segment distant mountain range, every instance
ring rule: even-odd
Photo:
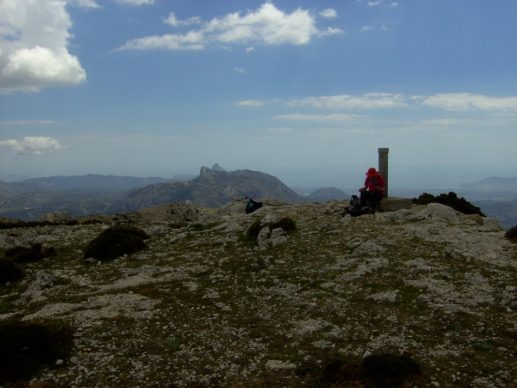
[[[460,185],[461,189],[471,191],[506,192],[517,192],[517,178],[512,177],[508,178],[492,176],[478,181],[467,183]]]
[[[240,170],[228,172],[215,164],[214,168],[202,167],[199,176],[191,181],[181,182],[173,182],[149,185],[145,187],[131,191],[126,197],[124,202],[128,210],[132,210],[169,202],[191,202],[204,207],[219,207],[236,198],[248,197],[256,199],[272,198],[289,203],[305,201],[305,199],[287,186],[274,176],[260,172],[248,170]]]
[[[98,175],[40,178],[11,183],[0,182],[0,216],[29,220],[39,219],[47,213],[63,212],[75,217],[93,214],[113,214],[171,202],[183,203],[190,202],[206,207],[219,207],[236,198],[249,197],[256,199],[274,198],[283,202],[300,202],[306,200],[282,183],[278,178],[261,172],[242,170],[227,172],[217,164],[212,168],[202,167],[199,176],[193,179],[184,181],[177,180],[171,181],[161,178],[142,178]]]
[[[84,191],[89,190],[109,192],[115,192],[124,191],[152,184],[167,182],[167,179],[157,177],[141,178],[129,176],[97,175],[95,173],[81,176],[59,176],[29,179],[21,182],[10,183],[8,184],[19,189],[23,192],[50,191],[71,191],[75,190]]]
[[[340,189],[333,187],[327,187],[325,188],[321,188],[317,189],[307,196],[306,199],[313,202],[326,202],[332,200],[346,200],[351,197],[346,193]]]
[[[318,202],[347,199],[349,195],[337,188],[323,188],[300,191],[307,194],[301,195],[288,187],[277,178],[265,173],[248,170],[226,171],[216,163],[212,168],[202,167],[198,177],[180,176],[171,180],[156,177],[142,178],[123,176],[88,175],[80,176],[66,176],[30,179],[20,182],[0,182],[0,216],[25,220],[36,220],[49,213],[62,212],[74,217],[96,214],[113,214],[135,210],[165,203],[182,203],[189,202],[205,207],[219,207],[236,198],[249,197],[255,199],[274,198],[282,202],[293,203],[305,201]],[[508,228],[517,224],[517,178],[490,177],[479,181],[463,184],[456,192],[481,208],[488,216],[497,218],[503,226]],[[407,194],[407,196],[418,196],[421,192],[415,189],[415,195]],[[398,190],[392,190],[396,197]]]
[[[479,181],[466,183],[460,186],[459,191],[466,194],[473,200],[509,200],[517,198],[517,178],[503,178],[494,176],[492,177],[486,178]]]

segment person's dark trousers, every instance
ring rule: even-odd
[[[361,195],[360,199],[361,203],[362,206],[366,205],[370,205],[376,209],[377,211],[379,203],[383,197],[383,193],[379,191],[361,191]]]

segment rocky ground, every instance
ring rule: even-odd
[[[133,387],[223,387],[373,386],[380,381],[368,377],[363,360],[372,355],[404,356],[418,364],[419,373],[401,377],[395,386],[515,387],[517,379],[517,245],[504,238],[504,233],[493,220],[460,214],[443,205],[433,204],[354,218],[342,217],[343,203],[285,205],[272,203],[246,216],[243,203],[236,202],[220,211],[173,204],[112,219],[108,217],[87,223],[10,228],[0,230],[0,251],[36,243],[55,248],[57,255],[25,266],[25,278],[0,286],[0,322],[54,322],[72,328],[73,346],[69,357],[56,360],[24,383],[34,386],[115,387],[126,385]],[[147,249],[106,262],[83,257],[87,244],[116,220],[142,228],[150,237]]]

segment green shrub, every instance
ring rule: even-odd
[[[92,257],[101,260],[113,259],[126,254],[131,254],[137,252],[146,248],[145,240],[150,238],[143,230],[129,225],[115,225],[103,231],[100,235],[90,242],[85,251],[84,258]]]
[[[256,241],[257,237],[258,237],[259,233],[263,226],[262,227],[261,219],[257,218],[247,229],[245,233],[245,237],[249,240]]]
[[[402,387],[406,381],[421,374],[421,370],[419,364],[407,355],[395,355],[385,353],[381,354],[373,354],[364,358],[361,364],[361,377],[368,387]]]
[[[453,192],[449,192],[447,195],[443,193],[438,196],[426,193],[421,194],[418,198],[413,198],[413,203],[418,204],[426,205],[430,203],[439,203],[450,207],[464,214],[478,214],[484,217],[486,216],[481,212],[480,207],[477,207],[463,198],[464,197],[458,198],[457,194]]]
[[[57,359],[65,362],[69,357],[72,349],[73,341],[73,334],[70,328],[62,325],[50,324],[45,325],[41,324],[13,321],[0,322],[0,384],[13,383],[20,380],[26,380],[30,379],[34,376],[44,367],[55,367]]]
[[[0,259],[0,285],[3,285],[9,282],[14,282],[22,278],[23,278],[24,274],[22,269],[9,259]]]
[[[293,231],[297,229],[295,221],[293,220],[289,217],[282,217],[281,219],[276,222],[275,222],[270,225],[271,229],[280,228],[281,228],[286,232],[288,232]]]
[[[512,242],[517,243],[517,225],[511,228],[505,233],[505,237],[511,241]]]

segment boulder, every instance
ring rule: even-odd
[[[418,213],[417,217],[421,219],[443,220],[452,225],[456,225],[460,222],[456,211],[448,206],[437,203],[429,203],[426,208],[425,208]]]
[[[389,198],[384,198],[380,201],[379,206],[379,211],[387,212],[396,211],[404,209],[409,209],[413,206],[412,200],[408,198],[404,198],[388,197]]]

